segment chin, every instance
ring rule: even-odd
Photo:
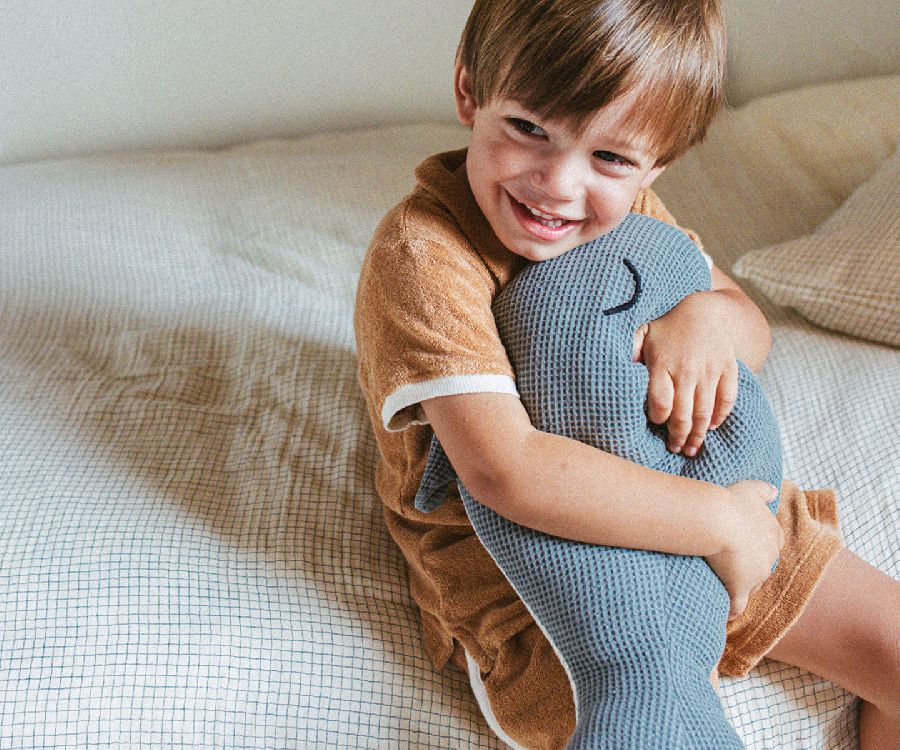
[[[530,261],[538,262],[555,258],[572,248],[545,248],[540,247],[536,248],[521,248],[512,252]]]

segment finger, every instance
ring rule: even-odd
[[[674,453],[680,452],[693,425],[693,411],[696,389],[696,380],[688,379],[684,381],[676,383],[672,411],[667,421],[668,437],[667,447]]]
[[[714,429],[721,425],[734,408],[738,391],[738,369],[735,361],[722,375],[719,381],[716,396],[715,406],[711,418],[711,424],[710,429]]]
[[[641,361],[642,357],[643,343],[650,325],[646,324],[639,326],[635,333],[633,347],[632,361],[637,362]]]
[[[716,384],[708,385],[699,384],[696,390],[693,410],[691,431],[686,439],[683,451],[688,456],[692,457],[696,455],[705,439],[706,433],[709,428],[716,397]]]
[[[672,410],[674,394],[674,385],[670,375],[663,367],[650,368],[649,374],[648,393],[648,417],[654,424],[662,424],[666,422]]]

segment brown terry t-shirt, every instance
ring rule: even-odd
[[[428,516],[414,509],[413,502],[423,471],[432,434],[419,403],[430,397],[479,392],[517,393],[513,372],[497,331],[491,307],[496,295],[527,262],[504,248],[476,204],[465,177],[457,174],[466,157],[465,149],[431,156],[416,168],[417,188],[383,218],[374,235],[362,267],[357,294],[355,319],[360,379],[381,456],[375,479],[390,531],[409,563],[411,591],[422,611],[426,647],[438,668],[446,664],[456,638],[476,658],[483,654],[481,643],[495,641],[505,628],[512,632],[531,618],[475,536],[460,503],[448,502]],[[639,191],[632,209],[674,225],[674,220],[651,189]]]

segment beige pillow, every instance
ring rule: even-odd
[[[769,298],[776,303],[794,308],[805,317],[823,327],[900,347],[900,194],[900,153],[896,153],[881,166],[873,177],[856,189],[843,205],[812,233],[794,240],[751,251],[740,258],[733,268],[735,275],[751,281]]]

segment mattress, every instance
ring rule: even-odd
[[[383,213],[413,186],[412,168],[429,153],[464,146],[467,132],[451,124],[417,124],[252,143],[218,151],[139,153],[35,162],[0,168],[0,657],[0,747],[308,748],[331,747],[500,748],[458,671],[436,672],[426,657],[401,558],[385,529],[373,482],[376,450],[357,380],[351,315],[357,274],[372,230]],[[726,270],[744,251],[807,233],[825,218],[896,148],[897,76],[822,86],[761,99],[723,115],[705,143],[660,177],[658,191],[682,224],[698,229],[715,261]],[[781,425],[787,475],[805,486],[831,486],[838,490],[844,542],[866,560],[899,578],[897,524],[900,358],[896,349],[824,331],[756,296],[773,325],[774,345],[762,377]],[[836,685],[768,660],[746,677],[721,681],[725,709],[749,748],[855,748],[855,699]]]

